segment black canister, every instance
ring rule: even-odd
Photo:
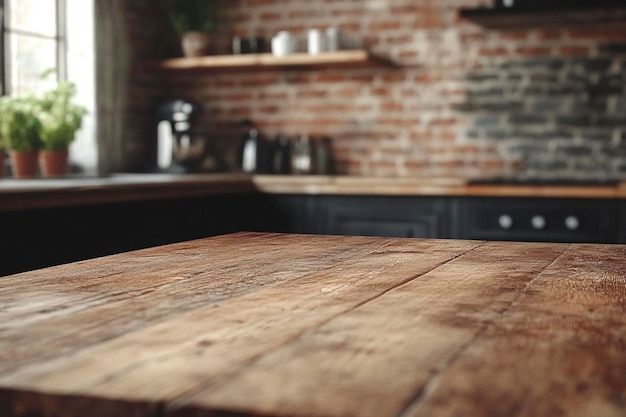
[[[334,172],[334,164],[330,138],[326,137],[315,138],[313,142],[313,170],[316,175],[332,175]]]
[[[287,137],[280,135],[272,141],[272,147],[270,165],[270,171],[275,174],[289,174],[291,170],[291,143]]]

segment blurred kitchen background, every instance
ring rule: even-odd
[[[504,22],[504,27],[490,28],[491,21],[477,23],[459,15],[461,10],[497,6],[492,0],[309,0],[223,0],[216,54],[232,54],[232,36],[270,38],[283,29],[297,35],[304,49],[308,29],[338,27],[342,37],[392,61],[395,67],[349,69],[249,71],[219,73],[154,71],[147,63],[181,55],[177,40],[167,23],[167,3],[146,0],[112,1],[106,6],[124,23],[116,22],[114,48],[108,51],[120,75],[115,81],[126,85],[117,89],[116,104],[124,107],[112,110],[125,117],[111,141],[116,145],[104,151],[107,170],[135,170],[145,158],[147,120],[155,99],[181,96],[203,106],[196,125],[199,134],[205,135],[216,160],[208,166],[216,170],[237,170],[242,137],[240,121],[251,120],[268,139],[281,135],[296,137],[303,134],[330,138],[338,174],[381,176],[520,176],[538,178],[626,178],[626,25],[626,8],[609,7],[607,12],[584,10],[570,15],[571,23],[559,25],[559,18]],[[567,14],[570,1],[555,2]]]
[[[541,2],[544,8],[560,10],[517,19],[497,17],[468,18],[474,9],[490,11],[502,9],[509,0],[231,0],[219,2],[218,30],[211,55],[232,55],[234,38],[263,38],[265,52],[271,52],[271,37],[286,29],[298,39],[298,50],[305,52],[308,30],[336,28],[343,49],[361,48],[390,61],[393,65],[358,68],[293,69],[266,71],[251,68],[235,71],[165,71],[156,69],[153,63],[182,56],[181,45],[168,17],[177,0],[64,0],[58,4],[66,11],[67,33],[57,33],[46,17],[54,13],[55,2],[39,0],[3,0],[11,12],[3,33],[17,64],[10,69],[8,91],[19,92],[22,85],[31,85],[41,71],[54,66],[59,53],[68,56],[57,63],[61,74],[79,84],[79,101],[91,110],[77,141],[72,145],[71,156],[75,168],[100,173],[145,171],[153,140],[155,106],[164,100],[184,99],[199,105],[192,136],[203,143],[205,160],[193,169],[206,172],[242,170],[242,146],[251,124],[265,140],[307,138],[323,139],[330,147],[334,173],[364,176],[433,176],[608,179],[626,179],[626,8],[617,1],[593,2],[606,7],[575,9],[580,3],[565,0]]]
[[[78,85],[78,101],[90,111],[69,151],[73,173],[67,178],[14,180],[9,173],[0,180],[0,228],[10,245],[0,275],[134,249],[243,230],[271,232],[532,241],[625,243],[626,235],[626,4],[621,0],[190,0],[202,5],[218,4],[217,30],[207,56],[185,58],[170,15],[184,0],[0,0],[4,12],[4,94],[15,94],[43,88],[38,74],[51,67]],[[320,46],[318,35],[336,33],[340,52],[310,54]],[[218,173],[214,175],[181,175],[177,173]],[[58,233],[66,239],[62,246],[55,240]]]

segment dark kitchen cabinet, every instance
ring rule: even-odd
[[[619,204],[620,219],[619,220],[619,243],[625,243],[626,245],[626,200],[621,200]]]
[[[359,196],[319,196],[316,201],[313,210],[313,232],[322,234],[403,237],[441,238],[449,237],[450,232],[450,216],[449,205],[445,198],[417,197],[381,197]]]
[[[527,241],[616,243],[619,239],[619,204],[618,200],[604,199],[533,198],[460,198],[456,200],[457,210],[455,229],[458,237],[466,239],[505,240]]]
[[[356,196],[243,193],[187,198],[0,212],[0,229],[5,244],[0,265],[0,276],[48,266],[180,241],[239,231],[252,231],[400,237],[445,238],[528,241],[626,243],[626,201],[606,199],[391,196]]]
[[[244,230],[252,227],[253,218],[249,216],[250,199],[255,195],[227,195],[120,203],[75,206],[0,212],[0,231],[4,245],[0,267],[0,276],[70,262],[164,244]]]
[[[289,194],[283,195],[273,194],[253,196],[247,205],[248,216],[250,219],[247,230],[265,232],[292,233],[313,233],[313,222],[315,197],[306,195],[293,195]],[[241,223],[237,227],[245,227]]]
[[[265,208],[259,218],[263,220],[254,230],[276,232],[401,237],[447,238],[522,241],[626,243],[626,202],[607,199],[535,198],[383,196],[274,195],[258,206]]]

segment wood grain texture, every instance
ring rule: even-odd
[[[248,175],[237,173],[219,174],[191,174],[183,175],[161,174],[133,174],[91,179],[48,179],[23,181],[6,179],[0,183],[0,212],[5,211],[90,204],[136,201],[253,192],[272,194],[345,195],[429,196],[533,197],[559,198],[611,198],[626,199],[626,181],[618,186],[548,186],[492,185],[467,185],[468,179],[455,177],[437,177],[383,178],[344,176],[312,176]]]
[[[626,411],[626,246],[379,238],[239,233],[126,253],[7,277],[0,287],[0,416],[291,416],[428,417],[450,416],[619,416]]]
[[[153,69],[172,71],[191,70],[209,72],[231,70],[253,71],[298,68],[316,68],[359,67],[392,66],[391,61],[372,54],[365,50],[345,50],[333,52],[327,52],[319,54],[295,53],[284,56],[276,56],[270,53],[235,55],[208,56],[192,58],[176,58],[154,63],[149,66]]]
[[[416,394],[422,390],[432,375],[440,371],[487,326],[500,317],[531,279],[563,251],[563,247],[551,245],[485,244],[401,286],[392,289],[380,297],[304,334],[296,340],[213,384],[194,396],[173,415],[187,416],[186,408],[205,409],[208,404],[219,409],[271,416],[279,409],[281,415],[359,416],[370,417],[399,415]]]
[[[327,268],[335,263],[374,250],[385,241],[369,242],[359,238],[351,242],[340,239],[322,239],[312,236],[304,241],[298,240],[304,252],[286,268],[285,262],[292,259],[291,236],[277,237],[239,234],[232,236],[221,236],[204,241],[193,241],[169,246],[143,250],[55,267],[32,273],[25,273],[3,278],[0,294],[0,374],[38,359],[43,355],[58,353],[57,349],[70,350],[82,345],[95,344],[151,323],[200,306],[212,305],[226,298],[241,294]],[[321,253],[317,252],[320,242],[325,242]]]
[[[626,262],[626,248],[622,246],[598,248],[594,245],[580,245],[570,249],[537,276],[504,315],[485,330],[484,334],[465,350],[451,366],[435,378],[421,401],[415,402],[406,417],[491,415],[497,416],[512,415],[523,417],[546,416],[593,416],[614,417],[626,415]],[[489,404],[489,414],[483,413]],[[456,401],[448,401],[452,395]]]

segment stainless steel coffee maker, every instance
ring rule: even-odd
[[[152,172],[165,172],[180,173],[194,171],[201,162],[204,154],[204,140],[195,136],[193,131],[195,119],[200,110],[199,105],[183,99],[174,99],[160,102],[154,107],[148,160],[148,170]]]

